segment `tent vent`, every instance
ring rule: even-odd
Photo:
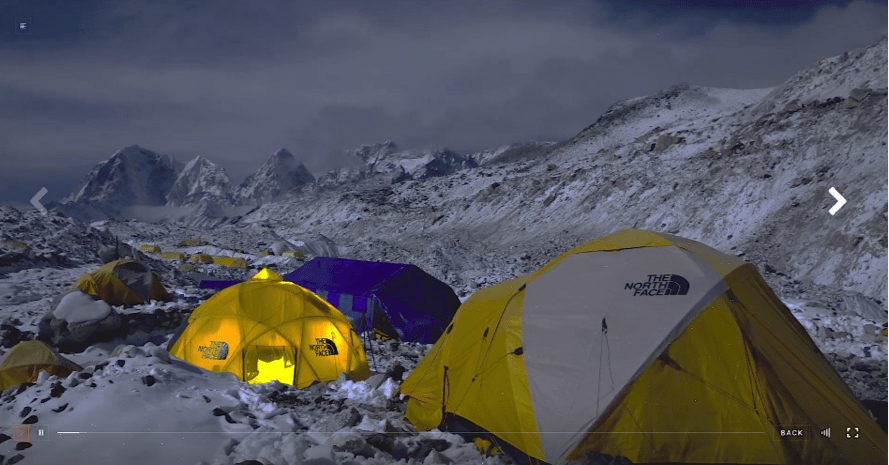
[[[486,338],[488,334],[489,328],[486,328],[483,334],[483,338]]]
[[[526,288],[526,284],[522,284],[518,290],[518,291],[522,291]]]
[[[445,332],[449,334],[451,331],[453,327],[453,324],[450,324]]]
[[[513,351],[513,354],[516,355],[522,355],[523,353],[523,347],[519,347]]]
[[[735,295],[733,293],[731,290],[727,290],[726,293],[726,295],[728,299],[730,302],[734,302],[736,299]]]

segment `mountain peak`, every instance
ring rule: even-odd
[[[240,204],[260,204],[284,195],[291,189],[311,183],[315,179],[302,162],[298,161],[295,156],[286,149],[282,148],[276,152],[254,173],[248,176],[238,189],[236,197]]]

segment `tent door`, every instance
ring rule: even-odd
[[[261,384],[275,380],[287,384],[295,384],[295,374],[296,348],[281,346],[261,346],[257,345],[244,348],[244,381],[254,384]]]

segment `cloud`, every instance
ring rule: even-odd
[[[680,11],[644,2],[632,11],[622,10],[619,2],[529,2],[430,1],[419,5],[414,2],[214,2],[213,8],[197,9],[190,2],[92,2],[70,13],[72,23],[57,26],[68,35],[0,45],[3,56],[17,65],[0,72],[0,86],[6,109],[0,116],[0,155],[15,164],[18,178],[36,184],[49,177],[84,176],[92,166],[126,145],[138,144],[185,161],[200,154],[226,167],[235,183],[254,170],[274,151],[286,146],[317,175],[344,161],[330,154],[362,144],[394,139],[400,146],[445,145],[465,152],[533,138],[562,139],[573,136],[617,101],[652,93],[680,82],[703,86],[749,88],[774,86],[822,58],[872,44],[886,32],[886,3],[856,1],[838,6],[812,7],[789,20],[760,20],[765,15],[699,8]],[[0,187],[0,199],[28,200],[16,189]]]

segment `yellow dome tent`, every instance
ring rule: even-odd
[[[299,251],[284,251],[281,256],[294,257],[304,257],[303,253]]]
[[[179,245],[185,247],[198,246],[202,243],[199,239],[193,238],[184,238],[180,243]]]
[[[183,253],[179,252],[164,252],[163,251],[161,259],[174,260],[185,260],[185,257]]]
[[[401,386],[401,393],[409,397],[406,416],[420,431],[437,428],[491,441],[519,463],[581,461],[587,452],[623,456],[635,463],[835,464],[887,463],[887,436],[852,393],[802,327],[750,264],[689,239],[630,229],[574,248],[537,271],[476,292],[461,306],[448,328]],[[845,427],[857,427],[857,439],[846,439]],[[831,426],[840,432],[829,437],[818,433]]]
[[[155,275],[145,266],[138,262],[131,260],[117,260],[105,264],[96,271],[92,273],[81,275],[71,289],[79,289],[87,294],[94,295],[111,305],[132,305],[146,303],[152,300],[169,300],[169,295]]]
[[[163,251],[161,249],[159,246],[155,245],[142,245],[139,247],[139,251],[144,252],[155,252],[159,253]]]
[[[213,259],[213,264],[218,264],[234,268],[247,269],[247,263],[245,259],[241,258],[221,256],[215,256],[211,258]]]
[[[190,363],[215,372],[226,371],[236,374],[241,380],[256,384],[276,380],[301,388],[309,386],[313,381],[333,381],[343,372],[355,380],[367,379],[370,374],[365,355],[359,337],[354,331],[351,324],[341,312],[313,293],[292,283],[282,281],[281,276],[267,268],[255,275],[251,280],[222,290],[193,311],[184,330],[170,341],[170,353]]]
[[[59,377],[67,377],[71,372],[83,370],[81,366],[63,357],[46,343],[39,341],[24,341],[12,347],[0,366],[0,391],[5,390],[13,386],[36,381],[41,371],[46,371],[51,375],[55,375]]]
[[[190,256],[188,260],[189,262],[198,263],[209,263],[214,261],[213,257],[208,254],[198,253]]]

